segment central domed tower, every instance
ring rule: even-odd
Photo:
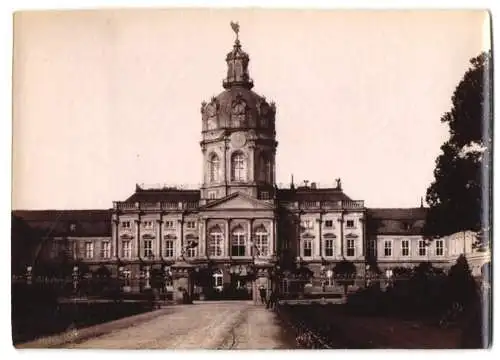
[[[227,69],[227,75],[222,84],[225,90],[217,96],[213,97],[208,103],[204,101],[201,108],[202,118],[202,139],[200,143],[203,155],[203,184],[201,190],[201,199],[206,200],[222,198],[235,192],[242,192],[259,199],[269,200],[274,197],[275,185],[275,158],[277,145],[275,127],[275,120],[276,108],[274,103],[268,103],[265,98],[252,91],[254,85],[248,71],[249,57],[242,49],[238,36],[239,25],[232,23],[232,27],[236,34],[236,38],[232,51],[226,55]]]

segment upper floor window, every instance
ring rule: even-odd
[[[122,257],[127,259],[131,258],[131,241],[129,240],[124,240],[122,243]]]
[[[208,243],[208,252],[209,256],[222,256],[223,254],[223,234],[219,227],[217,226],[211,230],[209,234],[210,235]]]
[[[94,257],[94,249],[93,242],[85,242],[85,258],[90,259]]]
[[[269,245],[268,234],[265,228],[263,227],[262,227],[256,231],[255,234],[255,247],[259,256],[267,256],[269,253]]]
[[[170,258],[174,257],[174,241],[172,240],[166,240],[165,243],[165,256],[166,258]]]
[[[153,223],[154,225],[153,221],[144,221],[143,223],[143,227],[146,229],[152,229],[153,227]]]
[[[186,253],[186,257],[191,258],[196,257],[196,249],[198,248],[194,247],[191,247],[187,249]]]
[[[215,182],[219,181],[220,166],[220,162],[219,158],[216,154],[212,154],[210,157],[209,162],[209,174],[210,182]]]
[[[313,227],[313,221],[311,220],[303,220],[302,223],[302,227],[306,229],[312,229]]]
[[[410,255],[410,244],[409,240],[407,240],[403,239],[401,243],[402,256],[406,256],[405,257]]]
[[[444,241],[441,239],[437,239],[435,243],[436,249],[436,256],[443,256],[444,254]]]
[[[209,191],[208,193],[208,197],[211,201],[212,200],[216,199],[216,192],[214,191]]]
[[[392,255],[392,241],[390,240],[385,240],[384,243],[384,256],[387,257],[391,257]]]
[[[346,220],[346,227],[349,228],[354,228],[354,220]]]
[[[326,220],[325,223],[325,227],[328,228],[332,228],[333,226],[333,220]]]
[[[232,235],[231,244],[231,256],[245,256],[246,243],[245,238],[245,234],[242,228],[238,228],[233,231]]]
[[[244,156],[241,152],[237,152],[232,155],[231,160],[231,180],[236,181],[244,181],[246,176],[245,171],[245,163]]]
[[[110,258],[110,242],[108,241],[103,241],[101,244],[101,258],[105,259]]]
[[[427,248],[426,241],[424,240],[419,240],[418,245],[418,252],[419,256],[426,256],[427,252]]]
[[[186,228],[191,229],[197,228],[196,227],[196,222],[194,221],[187,221],[186,224]]]
[[[131,222],[129,221],[122,221],[121,224],[122,228],[129,228],[127,229],[131,228]]]
[[[262,191],[261,194],[261,199],[264,200],[268,200],[270,199],[269,192],[267,191]]]
[[[165,220],[165,228],[170,229],[176,228],[175,227],[175,222],[171,220],[167,220],[166,222]]]

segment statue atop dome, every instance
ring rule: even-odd
[[[240,23],[231,21],[231,28],[232,28],[236,35],[236,40],[238,41],[239,28],[239,24]]]

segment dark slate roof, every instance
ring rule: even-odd
[[[353,200],[337,188],[316,188],[316,189],[309,187],[300,187],[296,189],[278,189],[277,196],[278,200],[285,201],[330,201],[349,200]]]
[[[21,219],[31,228],[38,231],[44,236],[79,236],[83,237],[100,236],[111,236],[111,221],[112,211],[105,209],[93,210],[13,210],[12,215]],[[71,228],[74,224],[74,229]]]
[[[125,202],[136,203],[136,202],[143,203],[169,202],[174,201],[174,202],[191,201],[199,201],[200,197],[200,190],[188,190],[171,188],[155,189],[143,189],[139,187],[136,187],[136,192],[126,199]]]
[[[377,234],[392,235],[420,235],[422,234],[426,216],[427,208],[420,207],[418,208],[374,208],[368,209],[368,220],[369,232]]]
[[[379,219],[404,220],[414,220],[425,219],[427,211],[427,208],[421,207],[414,208],[372,208],[368,209],[368,212],[371,217]]]

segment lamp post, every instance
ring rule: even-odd
[[[26,281],[28,285],[31,285],[32,283],[32,266],[27,266],[26,277]]]
[[[78,283],[78,277],[79,275],[78,270],[79,270],[78,266],[74,266],[73,269],[72,275],[73,279],[73,291],[75,295],[77,293]]]

